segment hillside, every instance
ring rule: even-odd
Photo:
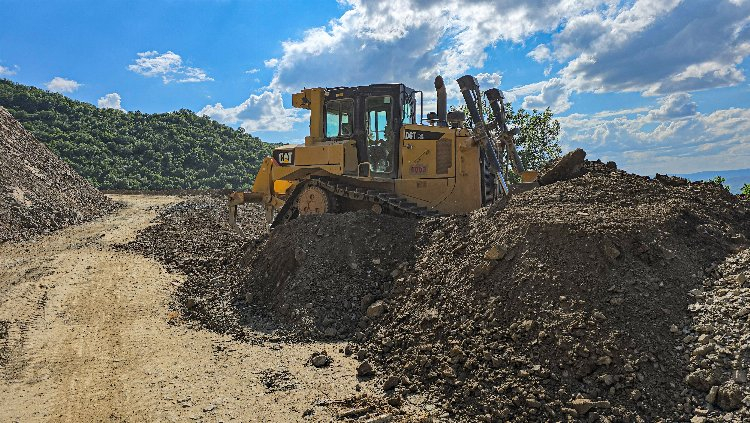
[[[676,175],[694,181],[708,180],[720,176],[726,179],[725,184],[729,186],[732,193],[739,193],[744,184],[750,184],[750,168],[748,169],[742,169],[722,171],[704,171],[695,173]]]
[[[150,114],[98,108],[88,103],[73,100],[61,95],[0,79],[0,103],[36,137],[95,186],[101,189],[159,189],[246,188],[251,184],[263,157],[269,155],[272,146],[240,129],[236,130],[185,109],[170,113]]]

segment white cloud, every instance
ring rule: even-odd
[[[181,56],[171,51],[161,54],[157,50],[137,53],[139,57],[134,64],[128,66],[129,70],[146,77],[160,76],[165,84],[172,82],[184,83],[191,82],[198,82],[213,81],[213,78],[209,77],[203,69],[194,67],[184,66]]]
[[[0,76],[11,76],[16,74],[19,69],[19,67],[17,66],[13,66],[13,68],[8,67],[0,65]]]
[[[523,103],[523,108],[542,110],[548,107],[555,113],[561,113],[569,109],[571,105],[569,98],[571,91],[560,78],[553,78],[542,84],[538,95],[529,95],[524,98]]]
[[[276,67],[278,65],[279,61],[279,60],[275,58],[270,58],[272,59],[265,60],[264,63],[265,67],[272,68]]]
[[[260,71],[259,70],[258,68],[252,68],[254,69],[250,69],[244,72],[247,74],[254,74]]]
[[[369,84],[379,82],[403,82],[415,88],[429,91],[434,75],[441,74],[448,80],[458,77],[472,68],[482,68],[487,56],[486,49],[502,40],[521,44],[529,35],[542,31],[552,31],[568,18],[583,14],[598,2],[591,0],[572,1],[568,0],[534,0],[523,2],[508,0],[458,0],[438,2],[423,0],[401,0],[386,2],[371,0],[346,0],[348,10],[325,26],[308,29],[302,39],[284,42],[282,57],[267,61],[266,65],[276,70],[270,87],[283,91],[295,91],[304,86],[332,86]]]
[[[501,84],[502,78],[502,74],[497,72],[491,73],[480,73],[475,76],[482,89],[487,89],[493,87],[497,87]]]
[[[527,54],[527,56],[540,63],[549,60],[551,57],[551,51],[548,46],[544,44],[540,44]]]
[[[220,103],[205,106],[198,114],[210,117],[222,123],[232,125],[238,124],[248,132],[261,131],[287,131],[292,129],[294,123],[305,121],[308,115],[297,109],[288,109],[284,107],[281,93],[277,91],[267,91],[258,95],[254,94],[238,106],[226,108]]]
[[[652,120],[660,120],[673,119],[691,116],[696,114],[697,107],[696,103],[692,101],[692,96],[687,93],[679,93],[675,94],[671,94],[660,99],[659,101],[661,105],[659,109],[650,111],[648,115]]]
[[[53,79],[45,84],[46,88],[50,91],[58,93],[72,93],[83,85],[73,80],[67,79],[60,77],[54,77]]]
[[[98,99],[97,104],[99,108],[108,108],[120,110],[125,111],[121,106],[121,96],[117,93],[110,93]]]
[[[618,111],[607,111],[590,115],[576,114],[559,118],[563,133],[560,140],[566,145],[584,147],[592,159],[616,160],[621,167],[644,174],[665,173],[688,173],[704,169],[709,165],[726,169],[746,167],[750,160],[750,139],[746,136],[750,128],[750,109],[734,108],[714,111],[705,115],[696,111],[696,105],[689,96],[666,96],[659,100],[660,106],[655,109],[641,108]]]
[[[750,2],[723,0],[639,0],[632,3],[614,4],[570,19],[561,32],[553,37],[554,55],[560,61],[571,59],[560,72],[567,85],[576,91],[597,92],[633,91],[651,95],[660,95],[735,85],[746,79],[739,67],[750,53]]]

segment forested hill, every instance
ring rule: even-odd
[[[100,189],[156,189],[249,188],[263,158],[271,153],[272,146],[250,135],[184,109],[171,113],[151,114],[98,108],[88,103],[72,100],[62,95],[0,79],[0,106],[4,107],[34,135]]]

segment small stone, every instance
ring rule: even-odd
[[[624,302],[624,298],[622,297],[614,297],[609,300],[610,304],[615,305],[620,305]]]
[[[712,404],[716,402],[717,397],[719,390],[719,386],[712,386],[710,389],[708,394],[706,395],[705,400],[710,404]]]
[[[677,325],[673,324],[672,326],[671,324],[670,331],[671,333],[675,334],[679,333],[679,327],[678,329]]]
[[[605,315],[605,314],[600,311],[596,311],[592,314],[595,319],[603,321],[607,319]]]
[[[356,356],[359,361],[362,361],[366,359],[369,353],[367,349],[365,348],[360,348],[357,352]]]
[[[736,383],[738,383],[742,384],[747,383],[748,380],[746,371],[742,369],[738,369],[734,371],[733,378]]]
[[[718,399],[717,403],[720,408],[725,411],[732,411],[740,408],[742,400],[742,390],[735,382],[727,382],[720,386],[722,387],[717,387],[718,395]]]
[[[609,242],[605,244],[604,243],[603,250],[604,254],[612,261],[614,261],[619,257],[621,253],[617,247],[613,244]]]
[[[377,258],[373,258],[375,259],[372,259],[372,263],[375,265],[377,265],[381,264],[381,259]]]
[[[705,423],[706,421],[706,417],[700,416],[693,416],[690,421],[690,423]]]
[[[611,364],[613,362],[612,361],[611,357],[607,356],[601,356],[597,361],[597,365],[603,366],[607,366]]]
[[[338,333],[336,329],[332,327],[328,327],[324,332],[325,336],[328,337],[335,337]]]
[[[368,362],[364,360],[357,368],[357,376],[363,377],[365,376],[369,376],[373,374],[373,369],[372,365]]]
[[[400,407],[402,404],[402,400],[400,396],[395,395],[387,399],[388,404],[394,407]]]
[[[686,380],[687,384],[696,389],[700,391],[708,391],[711,386],[715,383],[715,380],[712,373],[705,369],[699,369],[687,375]]]
[[[214,404],[209,404],[209,405],[203,408],[202,411],[204,412],[208,412],[213,411],[216,407],[216,405]]]
[[[572,408],[565,407],[561,407],[560,410],[563,414],[569,415],[575,418],[576,416],[577,418],[578,414],[576,410]]]
[[[743,273],[741,273],[737,275],[735,279],[737,284],[742,285],[747,281],[747,276]]]
[[[245,294],[244,298],[246,303],[251,303],[253,299],[253,294],[249,292]]]
[[[379,300],[369,306],[366,313],[367,317],[371,318],[378,317],[382,315],[386,312],[386,304],[381,300]]]
[[[324,354],[319,354],[314,356],[311,359],[311,363],[314,367],[318,368],[327,367],[331,362],[331,358]]]
[[[386,379],[386,380],[383,386],[383,390],[386,391],[393,389],[400,384],[401,380],[399,377],[395,376],[391,376]]]
[[[496,244],[491,247],[485,252],[484,257],[487,260],[501,260],[506,254],[508,250],[503,247]]]
[[[525,331],[529,331],[533,327],[534,321],[532,320],[525,320],[524,321],[523,320],[519,326],[520,328],[521,329]]]
[[[534,408],[539,408],[542,406],[541,405],[540,401],[539,401],[534,398],[527,398],[526,401],[526,403],[529,407]]]
[[[705,356],[707,354],[713,351],[715,347],[714,345],[709,343],[710,344],[703,345],[697,348],[692,352],[692,356],[697,357]]]
[[[578,398],[570,402],[569,405],[580,415],[585,414],[593,408],[609,408],[610,406],[609,401],[593,401],[589,399],[582,398]]]
[[[698,337],[698,342],[701,344],[708,344],[710,341],[710,336],[706,334],[703,334]]]

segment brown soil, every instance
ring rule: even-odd
[[[98,191],[28,132],[4,108],[0,108],[0,243],[10,240],[23,240],[37,234],[46,234],[72,224],[81,223],[110,212],[115,208],[115,204],[109,199]]]
[[[215,332],[191,329],[180,323],[185,317],[170,308],[171,297],[182,288],[186,275],[168,272],[160,264],[143,256],[116,249],[112,246],[132,241],[138,231],[146,228],[158,209],[177,201],[176,197],[118,196],[126,207],[104,218],[22,243],[7,243],[0,246],[0,421],[129,421],[328,421],[361,403],[378,404],[377,400],[369,401],[369,388],[354,377],[356,361],[342,354],[343,344],[257,342],[241,343]],[[332,360],[326,367],[318,368],[307,364],[311,356],[323,350]]]

